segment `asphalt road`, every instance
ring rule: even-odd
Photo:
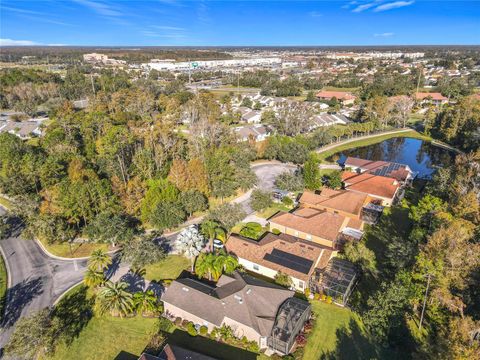
[[[1,323],[0,338],[0,350],[7,343],[16,322],[21,317],[53,305],[54,301],[65,291],[83,278],[83,272],[86,268],[86,260],[80,261],[65,261],[53,259],[44,254],[40,248],[34,241],[24,240],[16,236],[11,237],[0,241],[0,245],[5,255],[8,264],[11,283],[7,293],[5,312]]]

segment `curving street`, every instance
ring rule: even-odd
[[[18,318],[52,305],[57,298],[70,287],[82,280],[83,272],[86,268],[86,260],[75,261],[53,259],[46,255],[34,241],[23,240],[16,235],[0,241],[0,246],[5,256],[5,260],[8,267],[10,282],[7,292],[4,316],[1,323],[0,340],[0,348],[3,349],[8,340]]]

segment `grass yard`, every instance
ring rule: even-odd
[[[151,337],[157,328],[157,319],[144,318],[140,316],[122,319],[112,317],[108,315],[100,317],[94,316],[80,333],[69,346],[61,344],[57,349],[51,360],[70,359],[97,360],[116,360],[137,359],[141,354],[149,342]]]
[[[1,196],[0,197],[0,205],[7,209],[10,209],[12,205],[11,201]]]
[[[366,333],[359,317],[348,309],[317,301],[312,301],[312,308],[313,312],[316,316],[315,325],[311,333],[309,334],[307,343],[304,350],[303,360],[334,359],[377,359],[386,358],[382,351],[373,346]]]
[[[167,258],[159,262],[145,267],[146,273],[145,278],[149,280],[156,280],[158,281],[170,279],[176,279],[180,275],[183,270],[188,269],[191,265],[190,260],[180,255],[168,255]]]
[[[3,310],[7,288],[8,276],[6,268],[4,261],[3,256],[0,256],[0,319],[4,318],[3,317]]]
[[[430,137],[423,135],[412,129],[411,131],[381,135],[370,138],[365,139],[361,139],[347,143],[343,144],[341,142],[336,146],[328,150],[317,153],[319,160],[325,162],[327,158],[339,152],[353,148],[362,147],[378,143],[391,138],[401,137],[405,137],[418,139],[422,140],[431,141]]]
[[[90,256],[93,250],[101,249],[105,251],[110,250],[108,244],[80,243],[76,243],[72,244],[71,249],[69,243],[57,244],[49,244],[43,239],[39,239],[48,252],[54,255],[62,257],[71,258],[85,257]]]
[[[286,206],[282,203],[274,203],[273,205],[268,208],[263,210],[263,211],[256,212],[256,216],[267,219],[279,211],[290,211],[291,207]]]

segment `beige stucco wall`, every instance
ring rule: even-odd
[[[248,270],[262,275],[270,278],[274,279],[277,273],[277,271],[255,263],[243,258],[239,258],[239,262],[244,268]],[[294,286],[296,290],[303,292],[305,290],[306,282],[300,279],[290,276],[293,282],[293,286]],[[255,264],[258,268],[258,270],[254,268]],[[300,285],[303,283],[303,286]]]

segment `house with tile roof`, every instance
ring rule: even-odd
[[[280,211],[268,219],[270,230],[276,229],[282,233],[300,238],[329,248],[336,249],[339,244],[343,243],[342,237],[347,236],[356,239],[360,239],[363,235],[363,221],[345,216],[339,213],[332,212],[305,207],[303,208],[298,208],[291,212]]]
[[[289,353],[301,328],[306,320],[310,317],[311,310],[308,302],[299,299],[293,298],[294,292],[274,284],[258,279],[246,274],[236,272],[232,275],[222,275],[215,286],[208,285],[195,279],[186,278],[174,280],[161,297],[164,304],[164,316],[173,319],[178,317],[192,322],[197,325],[207,327],[209,332],[224,325],[232,328],[236,337],[240,338],[244,336],[251,341],[256,341],[261,349],[269,347],[276,351],[285,354]]]
[[[341,102],[345,105],[354,104],[354,102],[356,98],[353,94],[349,92],[337,91],[321,91],[316,94],[317,98],[321,100],[329,101],[334,98]]]
[[[366,172],[358,174],[357,172],[345,171],[342,174],[342,181],[346,190],[366,194],[373,198],[380,200],[382,206],[390,206],[395,202],[396,197],[400,195],[401,184],[397,179],[389,177],[376,175]]]
[[[247,270],[274,279],[279,272],[288,275],[292,280],[292,286],[297,290],[303,292],[308,286],[310,278],[315,269],[322,269],[326,267],[329,261],[338,252],[331,248],[324,246],[286,234],[275,234],[268,232],[260,239],[255,241],[237,234],[232,234],[226,244],[226,248],[229,253],[237,257],[240,264]]]
[[[421,103],[431,103],[437,106],[442,105],[448,103],[448,98],[442,95],[441,93],[437,92],[417,92],[415,95],[415,99]]]
[[[325,188],[317,192],[304,191],[298,200],[302,207],[306,207],[338,214],[354,219],[361,220],[362,212],[363,208],[374,199],[367,194],[354,192],[345,190],[336,190]]]

